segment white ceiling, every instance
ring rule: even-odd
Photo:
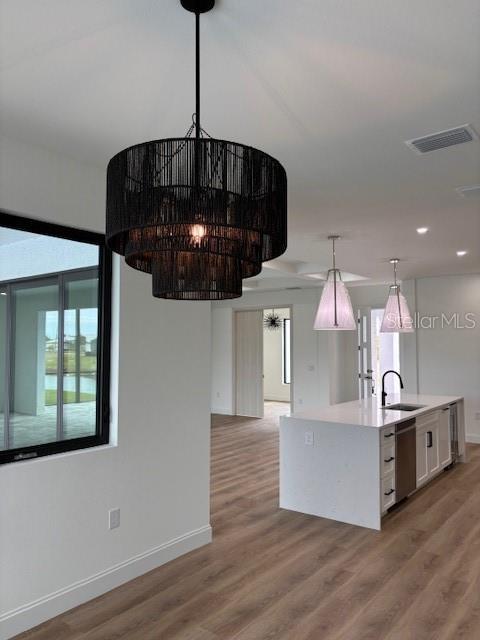
[[[289,180],[289,248],[281,260],[288,262],[285,283],[298,263],[315,263],[322,272],[330,264],[329,232],[343,235],[337,254],[341,268],[377,282],[388,280],[391,270],[388,258],[398,257],[406,261],[399,266],[400,278],[480,271],[480,199],[464,199],[455,192],[455,187],[480,183],[480,145],[478,141],[420,156],[409,150],[403,141],[470,122],[480,133],[480,3],[476,0],[342,0],[217,0],[216,8],[202,19],[203,123],[211,135],[253,145],[277,157],[286,167]],[[66,153],[104,168],[112,154],[139,141],[185,134],[194,109],[193,62],[193,16],[182,10],[178,0],[0,0],[0,108],[2,129],[9,135]],[[431,227],[426,237],[415,234],[417,226]],[[456,249],[468,249],[468,255],[459,260]]]

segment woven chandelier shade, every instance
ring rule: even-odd
[[[241,279],[259,274],[262,262],[280,256],[286,249],[287,215],[287,183],[285,170],[277,160],[258,150],[243,145],[210,138],[181,138],[148,142],[128,148],[112,158],[107,169],[107,242],[113,250],[125,256],[127,263],[134,268],[154,274],[153,294],[158,297],[182,299],[218,299],[241,296]]]
[[[152,274],[153,295],[162,298],[186,300],[216,300],[239,297],[242,293],[242,279],[258,275],[264,262],[280,256],[287,248],[287,177],[283,166],[268,154],[246,145],[212,138],[200,126],[200,14],[210,11],[215,5],[214,0],[180,0],[184,9],[195,14],[196,84],[196,106],[193,122],[185,137],[156,140],[135,145],[120,152],[110,160],[107,171],[107,209],[106,239],[110,248],[125,257],[127,264],[138,270]]]
[[[125,256],[127,263],[136,269],[153,274],[153,296],[192,300],[235,298],[242,294],[242,278],[258,275],[263,262],[279,256],[287,249],[287,180],[285,170],[279,162],[267,154],[248,146],[211,138],[181,138],[153,141],[136,145],[119,153],[110,160],[107,172],[107,242],[113,250]]]

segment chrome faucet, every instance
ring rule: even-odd
[[[386,400],[387,394],[385,391],[385,377],[388,373],[392,373],[398,376],[400,383],[400,388],[402,389],[404,388],[403,381],[401,375],[397,372],[393,370],[388,370],[383,374],[382,379],[382,407],[385,407]]]

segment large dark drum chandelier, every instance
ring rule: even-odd
[[[285,170],[279,162],[267,154],[249,146],[212,138],[200,127],[200,15],[214,7],[214,0],[181,0],[182,6],[196,15],[196,110],[192,125],[184,138],[172,138],[141,143],[121,151],[109,161],[107,173],[107,243],[112,250],[125,256],[126,263],[136,269],[152,274],[153,295],[162,298],[186,300],[216,300],[239,297],[242,292],[242,279],[257,275],[261,270],[263,262],[278,257],[287,249],[287,180]]]

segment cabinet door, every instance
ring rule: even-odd
[[[450,464],[452,459],[451,452],[450,422],[450,409],[446,408],[441,413],[439,419],[439,447],[440,467],[443,468]]]
[[[429,477],[438,472],[440,468],[439,445],[439,423],[437,422],[428,426],[426,430],[426,443],[427,449],[428,471]]]
[[[416,473],[417,487],[419,487],[427,481],[428,477],[428,467],[427,444],[427,438],[426,429],[421,428],[417,428],[416,435]]]
[[[389,508],[395,504],[395,475],[396,474],[392,473],[382,479],[381,485],[382,489],[382,513],[386,512]]]

